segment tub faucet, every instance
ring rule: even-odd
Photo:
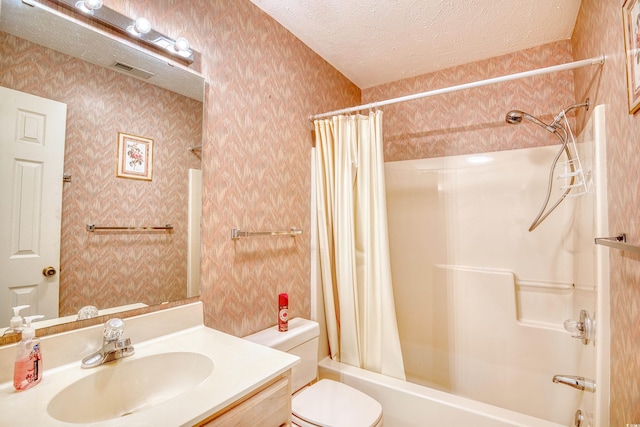
[[[91,368],[119,359],[130,356],[134,354],[134,348],[129,338],[121,338],[125,325],[123,320],[118,318],[113,318],[106,322],[103,332],[103,341],[102,348],[96,352],[84,358],[81,363],[82,368]]]
[[[596,391],[596,385],[594,381],[590,379],[584,377],[567,375],[555,375],[553,378],[553,382],[568,385],[579,390],[587,391],[593,393]]]

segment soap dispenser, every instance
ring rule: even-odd
[[[22,340],[18,343],[14,371],[14,386],[17,391],[25,390],[36,385],[41,381],[43,368],[42,361],[42,356],[40,348],[40,340],[35,337],[35,330],[31,325],[32,320],[44,317],[43,314],[25,317],[26,326],[22,329]]]
[[[20,314],[20,310],[31,307],[28,305],[17,306],[12,308],[14,314],[10,321],[10,329],[6,332],[21,332],[23,324],[23,320]]]

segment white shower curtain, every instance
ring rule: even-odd
[[[387,225],[382,138],[382,111],[367,115],[341,116],[315,121],[316,143],[316,204],[320,273],[324,297],[331,357],[335,360],[405,380],[402,356],[397,326],[391,278]]]

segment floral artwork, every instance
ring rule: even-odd
[[[153,140],[151,139],[123,133],[118,133],[118,160],[116,177],[146,180],[152,180],[152,175],[153,145]]]

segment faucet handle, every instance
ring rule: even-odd
[[[105,323],[103,334],[104,340],[108,342],[114,341],[120,339],[124,331],[125,325],[123,320],[119,318],[112,318]]]
[[[565,330],[572,334],[572,337],[581,339],[583,344],[588,345],[592,337],[594,325],[594,322],[591,318],[586,310],[581,310],[580,315],[580,319],[578,320],[569,319],[564,321],[563,325]]]
[[[583,334],[584,325],[580,322],[576,320],[572,319],[568,319],[563,322],[564,329],[568,332],[572,334],[572,337],[577,338],[581,338],[582,332]]]

